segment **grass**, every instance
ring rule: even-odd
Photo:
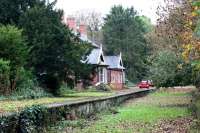
[[[79,93],[75,93],[63,94],[63,96],[68,97],[96,97],[109,96],[115,94],[111,92],[77,92]]]
[[[174,120],[178,118],[191,117],[192,113],[188,108],[190,103],[191,97],[190,93],[186,92],[163,92],[159,91],[143,98],[128,101],[125,105],[121,106],[116,109],[118,113],[117,114],[109,113],[102,113],[98,115],[98,120],[96,121],[88,121],[84,124],[82,125],[90,125],[88,126],[84,126],[84,128],[76,126],[73,125],[74,130],[72,131],[75,133],[80,133],[78,132],[85,133],[135,133],[142,132],[147,133],[152,131],[157,123],[164,120]]]
[[[6,112],[19,111],[25,107],[35,105],[48,104],[50,103],[61,102],[73,100],[76,98],[57,98],[51,97],[53,98],[42,98],[30,100],[6,100],[0,101],[0,113]]]
[[[191,94],[182,92],[181,93],[179,92],[173,92],[175,93],[169,92],[165,92],[161,91],[163,92],[156,92],[151,95],[154,97],[165,97],[178,96],[188,96]]]
[[[23,108],[28,107],[34,105],[40,105],[53,103],[57,103],[71,101],[80,100],[89,98],[98,97],[109,96],[115,94],[111,92],[87,92],[89,91],[83,92],[76,92],[74,91],[70,93],[66,93],[61,97],[51,97],[41,98],[29,100],[1,100],[0,103],[0,113],[13,112],[17,112],[22,110]]]

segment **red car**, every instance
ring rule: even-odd
[[[148,82],[149,81],[141,81],[138,85],[139,88],[149,88],[150,86]]]

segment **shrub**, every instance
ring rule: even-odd
[[[57,90],[56,95],[61,96],[63,96],[65,94],[74,93],[75,91],[66,84],[64,84]]]
[[[20,132],[23,133],[33,133],[35,132],[40,133],[44,132],[44,126],[45,128],[48,123],[49,123],[47,119],[48,117],[48,113],[47,108],[42,106],[37,105],[30,107],[29,107],[25,109],[25,110],[20,113],[19,123],[20,127]]]
[[[152,79],[156,87],[165,87],[178,86],[183,86],[192,84],[192,68],[191,64],[188,63],[188,64],[183,61],[182,58],[178,57],[175,53],[168,51],[162,51],[153,59],[152,64],[150,67],[150,70],[149,79]]]
[[[192,62],[193,69],[192,70],[192,75],[193,83],[199,90],[200,86],[200,62],[199,61],[196,61]]]
[[[9,61],[5,61],[2,59],[0,59],[0,94],[3,94],[8,93],[10,85],[9,81],[10,69],[10,65],[9,67],[10,62]]]
[[[166,87],[173,86],[174,84],[174,78],[176,74],[176,70],[178,63],[177,57],[176,57],[175,53],[167,51],[162,51],[154,58],[151,66],[150,67],[150,79],[152,79],[155,85],[155,86],[160,87]]]
[[[97,86],[96,87],[97,90],[102,91],[111,91],[111,90],[110,86],[109,86],[105,84],[102,83]]]
[[[31,72],[31,71],[26,70],[23,68],[21,68],[19,72],[19,76],[17,82],[17,89],[13,92],[11,96],[13,96],[11,97],[16,99],[25,98],[33,98],[31,99],[38,98],[47,96],[51,96],[50,94],[45,91],[41,88],[39,86],[36,79]]]
[[[181,86],[190,85],[192,84],[192,65],[188,63],[183,63],[179,65],[178,66],[178,67],[176,71],[176,74],[174,78],[174,84],[177,85]]]

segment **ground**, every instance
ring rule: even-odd
[[[181,133],[196,132],[196,133],[200,132],[196,129],[193,129],[193,124],[194,126],[196,119],[192,116],[192,112],[190,108],[192,96],[191,97],[191,92],[194,88],[181,88],[175,89],[171,88],[173,89],[164,90],[153,93],[145,97],[141,98],[133,99],[128,101],[122,106],[115,109],[111,109],[111,111],[105,112],[92,117],[88,120],[84,120],[66,121],[59,123],[61,124],[52,128],[52,132],[56,132],[61,131],[69,133],[129,133]]]

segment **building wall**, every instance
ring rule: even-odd
[[[98,83],[99,77],[98,73],[94,73],[96,74],[92,75],[93,77],[92,81],[92,85],[94,85]]]
[[[109,69],[108,72],[108,82],[112,87],[114,89],[119,90],[123,89],[123,72],[124,71],[120,70]]]
[[[105,67],[97,67],[96,69],[96,73],[92,75],[92,85],[96,85],[98,83],[102,83],[107,84],[107,68]],[[102,69],[102,73],[100,72]],[[101,77],[102,76],[104,77]]]

